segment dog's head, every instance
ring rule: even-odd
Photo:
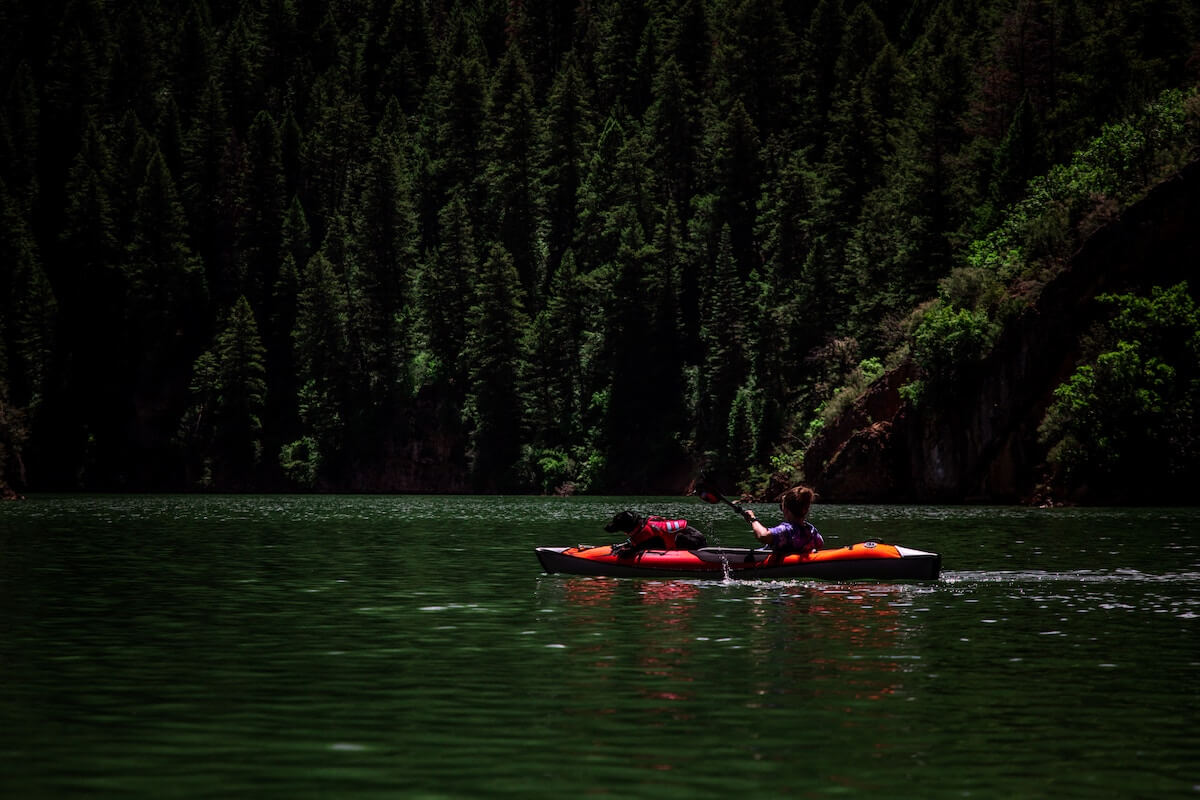
[[[631,510],[625,510],[615,514],[609,524],[605,526],[604,530],[611,533],[621,531],[619,532],[631,533],[641,524],[642,518]]]

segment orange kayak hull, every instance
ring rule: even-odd
[[[764,549],[708,547],[695,550],[646,550],[629,557],[614,556],[611,546],[537,547],[535,551],[545,572],[616,577],[649,577],[715,579],[766,579],[807,578],[837,580],[937,580],[941,570],[940,554],[868,540],[843,547],[825,549],[806,554],[792,553],[780,554]]]

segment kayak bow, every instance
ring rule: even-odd
[[[545,572],[595,576],[721,579],[729,578],[740,579],[815,578],[836,580],[859,579],[896,580],[903,579],[936,580],[940,574],[941,558],[939,554],[873,541],[868,541],[842,547],[825,549],[805,554],[793,553],[779,554],[767,549],[708,547],[692,550],[646,550],[624,558],[613,554],[612,546],[536,547],[535,551]]]

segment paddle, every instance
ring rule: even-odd
[[[718,491],[710,485],[702,482],[697,484],[693,492],[706,502],[713,504],[722,503],[728,505],[740,515],[749,523],[753,519],[749,510],[741,508],[736,502],[731,501],[726,498]]]

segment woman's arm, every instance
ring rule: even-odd
[[[754,511],[746,508],[746,512],[749,516],[751,527],[757,539],[761,542],[767,543],[771,540],[771,535],[768,529],[759,521],[755,517]]]

